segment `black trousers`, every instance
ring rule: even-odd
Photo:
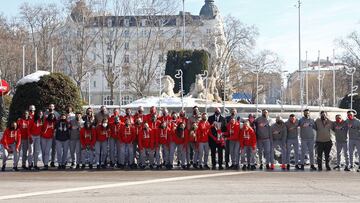
[[[223,153],[224,147],[219,146],[221,145],[216,144],[212,144],[211,146],[210,144],[211,155],[211,159],[213,168],[215,165],[216,167],[216,163],[220,164],[219,165],[219,167],[223,165]],[[216,162],[216,153],[218,156],[218,162]]]
[[[225,151],[225,163],[228,167],[228,165],[230,161],[230,141],[228,140],[226,140]]]
[[[323,168],[322,167],[323,154],[325,154],[325,162],[326,166],[329,166],[330,156],[330,154],[332,146],[332,141],[327,141],[329,142],[316,142],[317,159],[317,163],[319,168]]]

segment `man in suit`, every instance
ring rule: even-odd
[[[226,125],[225,118],[221,115],[221,111],[220,108],[215,108],[215,113],[211,116],[210,116],[208,120],[211,126],[211,132],[209,138],[209,144],[211,151],[212,169],[215,170],[216,168],[216,152],[218,155],[218,160],[219,170],[223,170],[223,151],[225,147],[225,143],[223,135],[223,132],[226,132]]]

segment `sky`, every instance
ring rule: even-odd
[[[278,54],[284,63],[283,69],[290,71],[298,70],[298,10],[295,6],[298,0],[215,0],[215,3],[218,7],[222,16],[232,15],[238,18],[244,23],[250,25],[255,25],[258,29],[260,34],[257,40],[257,50],[268,49]],[[341,52],[335,42],[336,39],[344,38],[353,31],[360,31],[360,14],[358,10],[360,7],[360,0],[301,0],[301,35],[302,59],[305,60],[305,51],[308,51],[308,60],[317,60],[319,49],[321,58],[332,57],[334,48],[337,55]],[[59,3],[63,0],[0,0],[0,12],[9,17],[17,15],[19,6],[24,2],[35,3],[48,3],[52,2]],[[185,10],[197,15],[204,4],[204,0],[185,0]]]

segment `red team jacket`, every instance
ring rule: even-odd
[[[157,146],[162,145],[169,145],[172,135],[171,127],[167,126],[165,129],[159,128],[155,129],[157,130],[156,133],[156,144]]]
[[[226,127],[227,129],[226,135],[228,140],[233,141],[239,141],[240,137],[240,126],[239,122],[236,121],[233,125],[231,122],[228,123]]]
[[[21,118],[17,121],[18,129],[20,129],[21,133],[21,139],[28,139],[30,136],[30,123],[31,119],[26,120]]]
[[[121,125],[122,127],[121,123],[116,124],[115,122],[111,124],[110,125],[110,137],[114,138],[112,139],[116,139],[118,140],[120,136]]]
[[[172,139],[174,143],[175,141],[175,144],[180,145],[186,145],[188,141],[189,132],[185,127],[184,131],[180,132],[182,131],[175,130],[175,132],[173,134]]]
[[[197,142],[200,143],[204,143],[208,142],[208,140],[210,132],[211,125],[210,124],[208,121],[200,121],[198,124],[197,133],[196,131],[197,137]]]
[[[20,150],[21,140],[21,133],[20,129],[14,130],[10,130],[8,127],[4,132],[0,143],[2,144],[5,149],[9,150],[9,145],[16,144],[16,150],[18,151]]]
[[[54,135],[55,127],[55,122],[48,122],[47,119],[44,123],[43,127],[42,128],[41,137],[47,139],[52,139]]]
[[[109,139],[110,133],[110,128],[104,128],[103,126],[99,125],[96,128],[96,141],[103,142],[107,140],[108,137]]]
[[[31,120],[30,123],[30,135],[33,136],[40,136],[42,132],[42,129],[44,124],[41,120],[40,118],[38,121]]]
[[[82,149],[84,149],[88,146],[90,146],[91,149],[95,149],[94,148],[96,141],[96,130],[94,128],[88,129],[84,127],[80,129],[80,141]]]
[[[253,148],[254,150],[256,147],[256,135],[254,130],[250,127],[246,130],[245,127],[243,127],[240,132],[240,145],[242,149],[244,146],[248,146]]]
[[[144,127],[139,133],[138,136],[138,144],[139,150],[141,150],[145,148],[148,149],[154,149],[155,145],[156,137],[155,139],[155,134],[156,130],[152,130],[150,127],[148,131],[146,131]]]
[[[136,137],[135,132],[135,128],[130,125],[127,128],[125,124],[123,124],[120,129],[120,135],[119,140],[120,138],[121,143],[130,144],[134,142],[132,141],[134,141]]]

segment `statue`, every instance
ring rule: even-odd
[[[206,99],[206,95],[207,96],[207,100],[212,101],[220,102],[221,101],[221,97],[220,99],[218,92],[216,85],[216,78],[212,76],[208,77],[208,86],[207,91],[206,93],[205,82],[200,74],[195,76],[197,77],[196,78],[195,83],[192,84],[190,88],[189,96],[191,96],[194,98],[202,99]]]
[[[175,86],[175,82],[172,77],[168,76],[170,75],[166,75],[164,76],[163,76],[161,80],[163,89],[162,90],[161,96],[164,97],[174,97],[175,95],[173,90]]]

